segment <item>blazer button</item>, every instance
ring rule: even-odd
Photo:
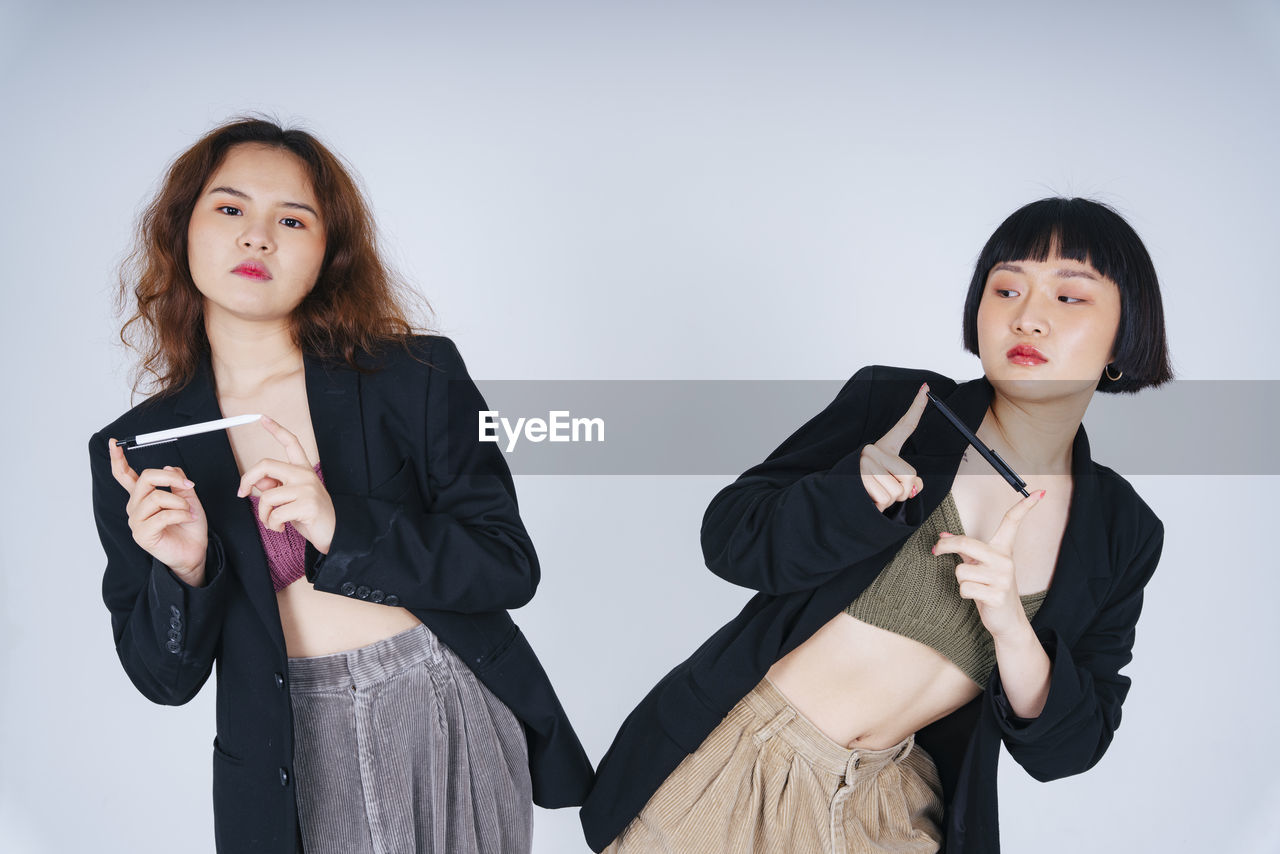
[[[394,594],[390,594],[385,597],[385,604],[393,607],[398,606],[400,601],[398,597]]]
[[[376,603],[382,603],[386,595],[381,590],[375,589],[369,593],[369,601]]]
[[[348,581],[343,583],[340,588],[342,593],[347,596],[353,596],[355,593],[355,585],[351,582]]]
[[[366,586],[362,585],[357,588],[356,592],[356,596],[361,599],[368,599],[370,593],[370,589]]]
[[[170,639],[166,645],[166,647],[171,654],[178,654],[180,651],[180,645],[176,639]]]
[[[283,767],[279,768],[279,774],[280,782],[282,786],[287,786],[289,782],[289,775],[287,769]]]
[[[175,606],[171,605],[169,609],[171,617],[179,617],[180,613],[179,609]]]
[[[275,685],[276,683],[277,688],[282,689],[284,685],[284,677],[279,671],[274,674]]]
[[[181,621],[180,617],[176,616],[172,616],[169,623],[172,629],[180,629],[181,625]]]

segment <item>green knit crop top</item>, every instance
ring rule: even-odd
[[[954,569],[963,559],[954,553],[933,554],[931,550],[943,530],[960,535],[964,533],[952,495],[949,491],[938,507],[907,540],[887,566],[844,611],[859,620],[916,640],[933,648],[955,664],[980,686],[984,687],[996,662],[993,639],[982,623],[975,601],[961,597]],[[1035,615],[1047,594],[1046,590],[1021,596],[1020,600],[1029,619]]]

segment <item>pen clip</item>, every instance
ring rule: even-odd
[[[1007,473],[1011,475],[1017,482],[1017,488],[1020,489],[1026,485],[1025,481],[1020,477],[998,453],[994,448],[989,448],[990,453],[1001,463]]]

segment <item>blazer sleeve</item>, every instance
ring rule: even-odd
[[[1037,718],[1027,719],[1014,716],[995,668],[987,693],[1009,754],[1033,777],[1041,782],[1085,772],[1096,764],[1108,748],[1121,719],[1121,707],[1132,681],[1118,672],[1130,662],[1146,584],[1153,574],[1162,553],[1164,529],[1158,517],[1119,581],[1079,642],[1072,649],[1052,628],[1041,628],[1036,632],[1051,661],[1050,685],[1045,707]]]
[[[338,593],[383,591],[382,603],[412,608],[473,613],[518,608],[531,600],[540,578],[539,560],[519,514],[510,470],[497,444],[478,441],[478,411],[489,409],[452,341],[438,336],[432,345],[427,384],[425,449],[431,501],[424,507],[411,459],[400,477],[366,495],[331,494],[337,516],[330,552],[321,556],[307,543],[308,577],[319,591]]]
[[[735,584],[774,595],[814,588],[851,565],[873,556],[912,533],[912,526],[890,518],[893,507],[880,512],[861,481],[860,458],[862,449],[880,437],[867,435],[875,366],[866,366],[854,374],[828,406],[802,426],[761,463],[748,470],[713,498],[705,513],[701,529],[701,544],[708,569]]]
[[[182,705],[196,695],[209,676],[225,613],[228,583],[224,551],[218,535],[210,528],[206,567],[206,585],[198,588],[188,585],[134,541],[125,509],[129,495],[112,477],[107,436],[99,432],[89,442],[92,483],[92,502],[97,528],[107,561],[102,584],[102,596],[109,611],[117,653],[129,678],[143,695],[157,704]]]

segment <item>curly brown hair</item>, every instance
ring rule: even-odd
[[[133,248],[121,266],[116,303],[118,314],[132,304],[136,310],[119,332],[122,342],[142,355],[132,380],[135,393],[144,376],[150,375],[149,390],[163,396],[187,385],[210,348],[204,325],[203,298],[193,282],[188,263],[188,227],[192,211],[204,186],[234,146],[251,142],[293,152],[306,168],[323,216],[327,246],[318,280],[290,317],[294,343],[306,353],[346,362],[357,370],[368,371],[359,361],[359,352],[374,352],[390,342],[407,346],[409,336],[427,329],[411,323],[405,305],[420,302],[429,316],[430,305],[393,273],[378,251],[374,218],[350,168],[310,133],[259,116],[238,116],[208,132],[173,161],[157,193],[139,218]]]

